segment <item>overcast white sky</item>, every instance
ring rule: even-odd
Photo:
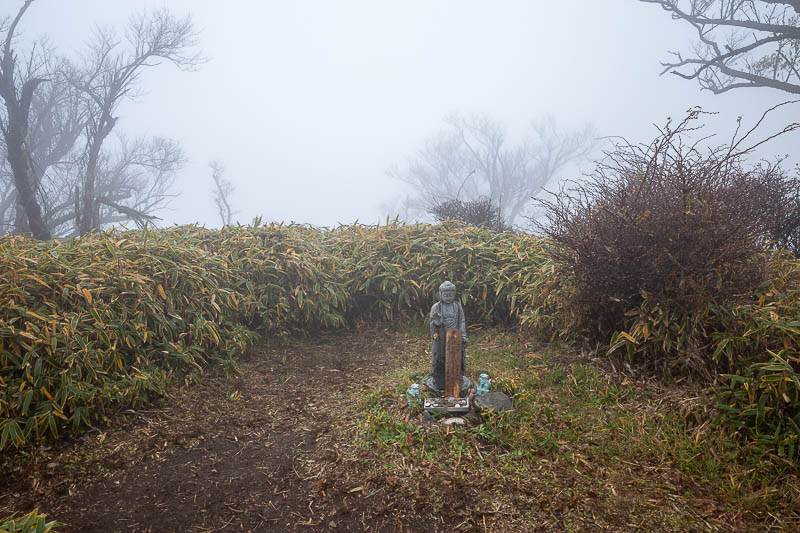
[[[261,214],[265,220],[296,221],[328,226],[357,220],[373,223],[386,216],[379,207],[400,194],[403,187],[385,174],[391,163],[401,163],[442,126],[442,118],[451,111],[488,113],[506,124],[513,137],[524,135],[529,120],[550,113],[564,126],[577,127],[590,120],[601,135],[621,135],[638,142],[653,138],[653,125],[696,105],[720,113],[711,129],[729,136],[738,115],[754,121],[766,107],[789,98],[785,94],[767,89],[733,91],[718,97],[701,91],[697,84],[658,74],[669,49],[688,50],[689,30],[656,7],[633,0],[486,1],[270,0],[36,0],[22,26],[24,40],[45,34],[66,53],[77,54],[96,24],[122,27],[132,12],[165,5],[176,14],[191,13],[200,32],[199,46],[209,61],[196,72],[181,72],[167,64],[147,71],[142,78],[144,95],[121,109],[118,129],[129,135],[145,134],[171,137],[182,143],[189,161],[176,180],[177,196],[170,211],[161,214],[167,224],[197,222],[210,226],[220,225],[211,197],[210,159],[223,162],[236,189],[232,200],[243,222]],[[772,145],[769,154],[785,153],[800,141],[798,136]],[[16,10],[22,0],[2,0],[1,15]],[[800,119],[797,105],[782,116],[783,122]]]

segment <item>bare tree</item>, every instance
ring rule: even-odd
[[[215,186],[212,197],[217,207],[221,222],[223,227],[231,224],[233,215],[237,213],[231,209],[230,197],[234,190],[234,186],[230,180],[224,178],[225,170],[223,165],[216,161],[212,161],[208,164],[212,171],[212,176]]]
[[[42,76],[44,61],[34,45],[27,62],[27,72],[21,72],[18,63],[18,56],[13,47],[14,38],[20,21],[34,0],[25,0],[14,18],[0,21],[0,34],[5,33],[0,60],[0,97],[4,104],[4,112],[0,118],[0,126],[5,144],[5,154],[11,169],[18,203],[24,211],[27,222],[34,237],[41,239],[49,239],[51,235],[43,219],[41,208],[36,198],[36,185],[32,174],[30,149],[27,144],[31,103],[38,86],[48,80]]]
[[[457,220],[469,225],[484,227],[496,232],[511,231],[511,227],[506,226],[501,216],[499,207],[493,204],[489,198],[481,197],[476,199],[467,201],[457,200],[448,200],[436,205],[429,213],[439,223],[449,220]]]
[[[53,75],[50,81],[42,84],[34,94],[29,112],[29,125],[26,147],[30,157],[29,176],[36,195],[37,202],[43,210],[43,220],[52,234],[53,230],[48,221],[48,213],[53,197],[42,190],[47,187],[46,178],[49,169],[55,165],[61,165],[72,151],[83,127],[78,108],[76,96],[68,84],[56,81]],[[0,168],[0,178],[5,186],[0,186],[0,217],[8,221],[3,223],[4,231],[13,231],[23,234],[30,234],[30,228],[25,210],[13,182],[13,176],[9,171],[6,175]],[[0,143],[0,156],[5,164],[7,160],[4,143]]]
[[[513,225],[533,197],[541,191],[548,182],[569,164],[588,156],[595,143],[593,129],[588,125],[578,131],[565,131],[560,129],[552,118],[532,122],[533,137],[511,147],[506,139],[505,129],[500,123],[486,115],[461,116],[452,114],[445,121],[447,128],[428,140],[416,156],[410,159],[404,168],[395,167],[389,170],[389,175],[410,185],[415,193],[404,207],[410,211],[431,212],[444,202],[452,200],[476,200],[485,196],[499,209],[502,220],[508,225]]]
[[[176,173],[184,164],[182,149],[174,141],[158,138],[129,140],[111,134],[117,123],[116,111],[122,101],[135,97],[142,69],[167,61],[183,69],[193,68],[202,61],[194,50],[195,35],[190,17],[178,19],[165,10],[133,17],[124,36],[119,38],[112,30],[98,30],[79,68],[60,57],[42,39],[33,44],[26,61],[19,61],[13,48],[19,22],[34,0],[26,0],[14,19],[0,20],[0,34],[5,36],[0,53],[0,97],[5,105],[0,111],[0,123],[3,133],[0,146],[0,234],[8,232],[31,233],[38,238],[48,238],[52,235],[82,234],[106,224],[132,220],[140,225],[156,218],[154,212],[164,207],[172,195],[169,191]]]
[[[87,58],[88,68],[73,80],[74,85],[85,95],[84,101],[87,120],[83,178],[79,199],[79,208],[76,212],[80,233],[84,234],[100,225],[100,204],[116,210],[115,204],[98,193],[98,171],[103,145],[117,123],[116,111],[121,102],[136,95],[137,84],[143,68],[156,66],[166,60],[183,70],[195,68],[202,60],[194,49],[196,34],[190,17],[178,19],[164,9],[148,14],[141,14],[132,18],[123,42],[112,30],[98,30]],[[134,216],[130,206],[126,215]],[[140,213],[135,217],[144,217],[146,213]]]
[[[31,174],[36,185],[36,197],[42,209],[43,220],[52,235],[67,236],[79,233],[76,223],[76,207],[84,170],[83,160],[86,138],[82,135],[84,123],[76,112],[81,101],[64,95],[72,86],[55,77],[52,81],[42,85],[33,100],[27,146],[31,153]],[[132,220],[140,225],[147,221],[156,219],[153,213],[164,207],[174,195],[170,191],[177,171],[183,167],[185,160],[180,145],[174,141],[157,137],[129,140],[120,135],[107,143],[97,162],[97,191],[99,226]],[[5,143],[0,142],[0,235],[13,231],[24,233],[26,226],[25,212],[17,205],[18,196],[5,155]]]
[[[13,175],[8,164],[4,142],[0,142],[0,236],[6,235],[14,230],[15,211],[14,207],[16,203],[17,194],[14,185]]]
[[[98,227],[133,220],[138,226],[159,219],[154,213],[163,208],[174,195],[170,191],[177,172],[183,167],[185,160],[181,146],[173,140],[158,138],[141,138],[130,141],[121,136],[116,138],[113,146],[102,152],[97,164],[96,203]],[[42,184],[42,196],[47,198],[46,221],[54,235],[69,236],[81,233],[77,223],[80,206],[80,186],[83,175],[83,166],[80,161],[74,162],[68,161],[53,167]]]
[[[396,220],[408,223],[419,221],[419,214],[428,215],[425,211],[420,212],[419,208],[415,208],[415,198],[405,192],[403,196],[395,196],[379,204],[379,211],[385,216],[387,220]]]
[[[117,151],[99,166],[97,194],[97,201],[110,209],[102,209],[99,221],[101,225],[133,219],[140,227],[144,222],[158,219],[153,213],[165,207],[170,199],[176,195],[169,192],[176,174],[185,165],[185,157],[179,144],[173,140],[158,137],[150,139],[138,139],[130,143],[123,138]]]
[[[694,43],[690,55],[686,58],[679,52],[671,52],[675,60],[661,63],[665,67],[663,73],[669,72],[686,79],[697,79],[702,88],[717,94],[734,89],[750,87],[769,87],[794,94],[800,94],[800,0],[640,0],[646,3],[658,4],[676,20],[681,20],[691,25],[697,32],[698,41]]]
[[[73,187],[53,187],[53,172],[60,172],[66,167],[73,167],[78,159],[78,145],[86,125],[86,117],[80,102],[80,93],[67,81],[63,72],[71,67],[66,60],[58,58],[53,50],[48,50],[48,54],[51,59],[48,66],[49,78],[35,93],[30,110],[30,126],[26,143],[30,154],[31,178],[37,193],[37,198],[43,210],[43,218],[51,234],[57,234],[51,223],[53,209],[60,204],[60,197]],[[16,211],[15,225],[17,232],[28,233],[28,223],[24,211],[18,207]]]

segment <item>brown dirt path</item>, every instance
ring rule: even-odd
[[[328,445],[336,413],[347,394],[366,385],[370,377],[382,374],[402,365],[405,357],[423,350],[424,339],[406,334],[375,329],[352,334],[324,335],[282,347],[256,349],[242,358],[239,375],[228,377],[220,370],[207,371],[202,384],[183,388],[162,402],[164,407],[122,412],[105,428],[88,431],[78,438],[22,453],[9,453],[0,459],[0,516],[38,509],[49,517],[69,524],[63,531],[87,532],[136,531],[168,532],[173,531],[418,531],[427,529],[418,516],[399,516],[388,522],[370,508],[370,499],[359,493],[358,480],[341,480],[338,451]]]

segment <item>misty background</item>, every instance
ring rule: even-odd
[[[687,109],[697,105],[719,114],[707,121],[706,133],[718,133],[720,144],[729,140],[739,116],[750,125],[770,106],[789,99],[787,94],[769,89],[736,90],[717,96],[673,75],[658,76],[670,50],[688,50],[694,36],[687,24],[673,20],[659,8],[632,0],[578,0],[542,3],[522,0],[501,2],[453,1],[222,2],[207,0],[146,1],[36,0],[18,28],[20,48],[45,34],[60,53],[77,58],[97,25],[123,28],[133,13],[166,7],[175,15],[191,14],[198,34],[198,47],[207,60],[194,72],[184,72],[167,64],[144,70],[139,83],[143,93],[120,107],[118,128],[128,135],[166,136],[181,143],[187,162],[177,175],[169,208],[157,212],[161,226],[196,222],[215,228],[221,224],[211,193],[214,186],[209,161],[219,161],[235,188],[230,198],[238,220],[294,221],[326,226],[354,222],[375,223],[386,219],[396,201],[408,192],[407,186],[387,174],[392,165],[402,165],[444,126],[443,120],[449,113],[485,113],[506,126],[510,143],[530,133],[529,121],[551,115],[561,127],[578,129],[591,122],[598,136],[623,136],[634,143],[650,141],[667,117],[683,118]],[[762,148],[760,156],[786,155],[800,138],[790,134]],[[800,117],[800,108],[789,105],[773,116],[764,134]],[[575,177],[592,166],[590,161],[568,167],[562,177]],[[2,16],[15,13],[20,3],[5,1]]]

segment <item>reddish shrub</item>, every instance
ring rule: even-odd
[[[626,314],[639,308],[645,297],[650,305],[685,316],[710,301],[729,302],[749,293],[765,279],[765,266],[760,251],[796,217],[798,178],[789,178],[778,163],[748,164],[744,157],[764,141],[743,147],[763,119],[747,133],[735,136],[730,144],[713,148],[703,148],[706,138],[691,143],[689,139],[699,128],[693,124],[703,112],[695,108],[679,124],[667,123],[649,145],[616,144],[585,181],[565,186],[553,201],[539,201],[546,211],[546,221],[536,224],[537,229],[560,245],[554,257],[575,280],[577,302],[586,319],[597,326],[595,332],[602,340],[625,327]],[[798,129],[794,123],[780,133]]]
[[[493,231],[500,232],[512,229],[504,221],[500,208],[495,205],[489,197],[480,197],[473,200],[464,201],[456,199],[436,204],[429,212],[440,224],[446,220],[457,220],[471,226],[484,227]]]

